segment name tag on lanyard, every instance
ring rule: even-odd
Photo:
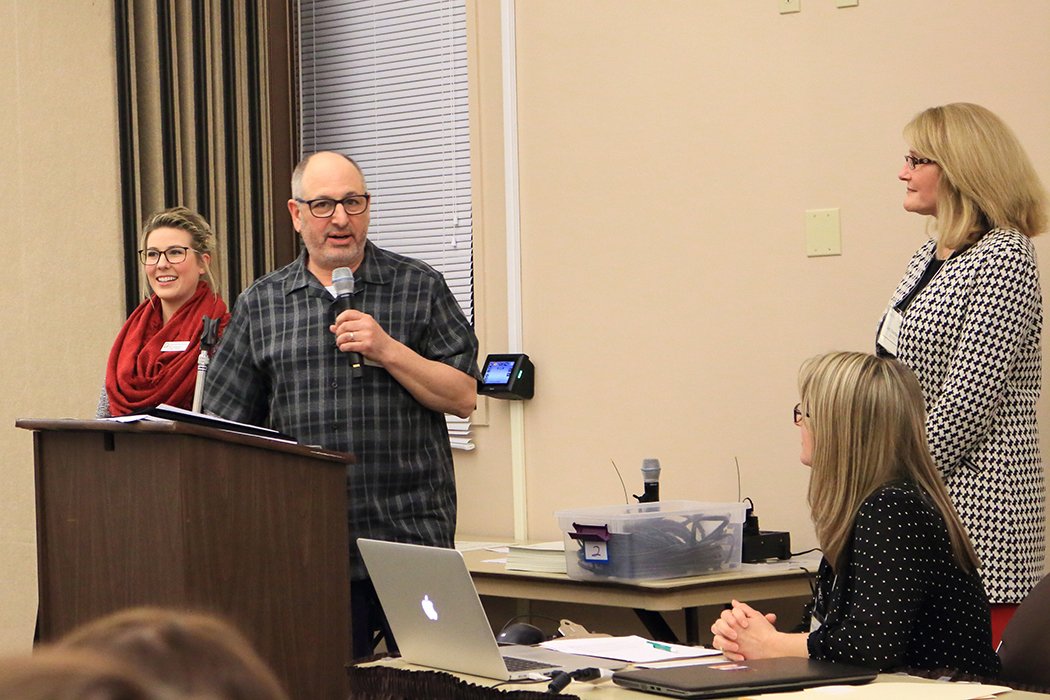
[[[164,343],[161,349],[161,352],[182,352],[188,349],[189,345],[189,341],[169,341]]]
[[[879,332],[877,343],[892,356],[896,357],[898,354],[898,346],[901,329],[903,321],[903,317],[895,308],[889,307],[883,318],[883,322]]]

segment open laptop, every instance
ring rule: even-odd
[[[824,685],[864,684],[875,679],[877,671],[861,667],[797,657],[785,657],[735,662],[731,661],[702,665],[628,671],[617,671],[612,678],[617,685],[635,690],[682,698],[700,699],[730,697],[797,690]]]
[[[558,671],[570,671],[586,668],[623,669],[624,663],[558,652],[540,647],[498,645],[462,556],[458,550],[365,539],[358,539],[358,546],[403,659],[413,664],[501,680],[515,680]]]

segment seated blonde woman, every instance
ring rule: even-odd
[[[896,360],[859,353],[838,352],[807,361],[800,372],[800,403],[795,410],[795,421],[801,431],[801,462],[811,467],[809,497],[812,517],[824,558],[819,568],[816,594],[806,612],[803,633],[783,633],[774,628],[775,619],[737,601],[711,626],[715,647],[734,660],[794,655],[843,662],[884,670],[905,667],[930,670],[951,669],[982,676],[998,676],[1001,666],[992,644],[989,605],[978,572],[979,562],[930,456],[926,441],[923,392],[911,371]]]

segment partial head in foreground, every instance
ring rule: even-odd
[[[186,695],[152,679],[121,660],[103,652],[81,649],[42,647],[30,655],[0,659],[0,698],[7,700],[182,700]]]
[[[124,610],[98,619],[76,629],[59,641],[61,647],[89,649],[109,653],[149,676],[184,693],[226,700],[287,700],[287,695],[271,670],[240,632],[225,620],[206,614],[147,607]]]

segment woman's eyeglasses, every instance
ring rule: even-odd
[[[904,158],[910,170],[915,170],[917,165],[930,164],[936,164],[936,161],[926,158],[915,157],[907,154]]]
[[[804,414],[806,418],[809,417],[809,413],[803,414],[801,407],[801,403],[798,403],[793,409],[793,420],[796,425],[800,425]]]
[[[138,251],[139,256],[142,263],[147,266],[153,266],[158,264],[162,256],[172,265],[180,263],[186,260],[190,247],[182,246],[171,246],[163,251],[153,248]]]

